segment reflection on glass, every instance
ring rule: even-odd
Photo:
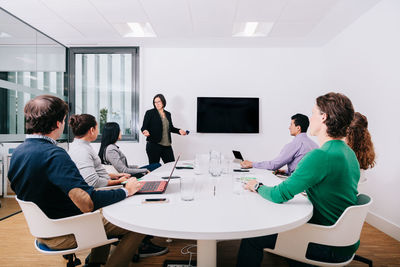
[[[24,116],[23,109],[26,102],[38,95],[45,94],[51,94],[56,95],[62,99],[67,100],[66,90],[64,90],[64,74],[66,70],[66,48],[58,43],[37,31],[33,28],[2,10],[0,10],[0,117],[0,137],[3,142],[8,141],[22,141],[24,138]],[[66,139],[66,134],[61,137]]]

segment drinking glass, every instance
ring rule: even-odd
[[[244,191],[245,190],[244,187],[243,179],[241,177],[233,176],[233,193],[239,195],[241,195]]]
[[[221,153],[217,151],[211,150],[213,151],[210,151],[209,170],[210,174],[215,177],[217,176],[221,176],[222,169],[221,162]]]
[[[209,160],[207,154],[197,154],[195,155],[194,168],[194,173],[197,175],[205,174],[207,170],[207,164]]]
[[[190,201],[194,200],[195,186],[195,177],[191,176],[182,176],[180,179],[180,187],[181,199],[185,201]]]

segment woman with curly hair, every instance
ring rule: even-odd
[[[366,117],[360,113],[356,112],[352,121],[347,131],[346,141],[348,145],[352,148],[355,153],[360,165],[360,169],[365,170],[374,167],[375,163],[375,153],[373,145],[370,134],[368,130],[368,121]]]
[[[347,144],[350,146],[355,153],[360,166],[360,178],[359,182],[362,183],[366,181],[366,179],[364,171],[375,166],[375,153],[374,148],[368,128],[368,122],[367,117],[358,112],[355,112],[354,118],[351,123],[347,130],[347,134],[345,139]]]

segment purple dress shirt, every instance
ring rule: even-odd
[[[318,145],[308,137],[306,133],[301,133],[294,137],[293,141],[285,145],[278,156],[274,159],[270,161],[266,161],[253,163],[253,168],[272,170],[276,170],[287,164],[288,168],[288,172],[289,176],[294,171],[299,161],[304,157],[306,153],[318,147]]]

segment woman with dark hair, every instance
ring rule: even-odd
[[[70,118],[69,123],[75,136],[74,140],[70,145],[68,153],[78,168],[82,176],[89,185],[95,187],[95,188],[121,184],[121,182],[126,181],[130,174],[124,173],[108,174],[102,165],[100,159],[90,144],[90,142],[96,140],[99,132],[97,123],[94,116],[87,114],[83,114],[79,115],[72,115]]]
[[[141,130],[143,135],[147,137],[146,151],[149,159],[149,164],[155,163],[159,163],[161,157],[164,163],[175,161],[173,151],[171,145],[171,132],[177,134],[183,135],[187,135],[188,131],[176,128],[173,125],[171,117],[171,113],[165,110],[166,102],[165,97],[161,94],[157,94],[153,99],[153,104],[154,108],[146,111],[144,118],[143,123]]]
[[[360,175],[359,165],[355,153],[343,140],[346,135],[347,129],[354,118],[354,111],[352,103],[345,95],[337,93],[328,93],[317,98],[310,121],[310,134],[318,138],[320,147],[307,153],[299,163],[296,169],[288,179],[275,186],[266,186],[253,179],[246,184],[247,189],[259,194],[267,200],[277,203],[282,203],[288,201],[301,192],[306,191],[308,198],[313,205],[313,214],[310,223],[328,226],[334,225],[346,208],[357,204],[357,187]],[[245,266],[247,267],[260,266],[263,255],[263,248],[274,248],[278,234],[253,238],[243,239],[240,246],[238,257],[237,267]],[[343,247],[327,246],[320,244],[314,247],[309,247],[307,251],[307,258],[330,262],[342,262],[351,258],[359,246],[359,242]]]
[[[117,140],[121,140],[122,135],[119,124],[115,122],[109,122],[104,125],[101,141],[101,144],[98,156],[99,155],[102,163],[108,165],[112,165],[118,172],[127,173],[139,178],[148,173],[152,171],[161,166],[161,164],[157,163],[152,164],[145,166],[139,168],[137,165],[128,165],[126,157],[119,148],[116,144]]]
[[[356,155],[361,169],[366,170],[375,166],[375,153],[374,148],[368,128],[368,121],[366,117],[360,113],[356,112],[352,121],[347,131],[346,141],[348,145],[352,148]]]

